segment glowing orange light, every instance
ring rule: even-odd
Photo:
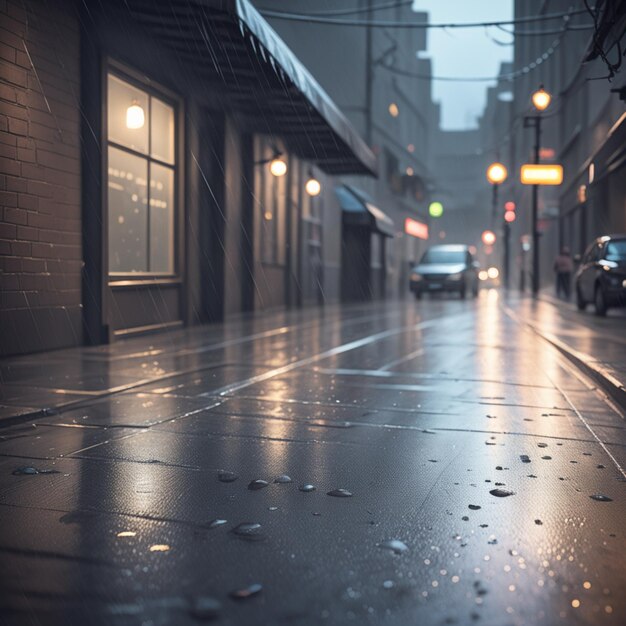
[[[417,238],[427,240],[429,236],[428,230],[428,226],[416,220],[410,218],[406,218],[404,226],[405,232],[407,234]]]
[[[504,205],[505,211],[514,211],[516,210],[516,206],[515,202],[511,201],[507,201]]]
[[[507,168],[502,164],[497,162],[492,164],[488,167],[486,175],[489,182],[493,184],[499,184],[505,181],[508,175]]]
[[[496,239],[496,235],[491,231],[487,230],[482,233],[481,239],[483,243],[487,246],[491,246],[495,243]]]
[[[507,223],[511,223],[515,221],[516,217],[516,215],[514,211],[506,211],[504,215],[504,219]]]
[[[537,91],[532,94],[532,102],[536,109],[542,111],[546,109],[549,105],[551,101],[551,95],[541,86]]]
[[[561,185],[563,178],[563,166],[555,164],[526,164],[521,166],[521,183],[531,185]]]

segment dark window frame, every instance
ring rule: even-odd
[[[136,287],[160,284],[181,284],[183,280],[184,260],[183,253],[184,247],[183,236],[185,204],[183,195],[184,185],[184,131],[183,127],[184,111],[182,97],[144,74],[109,56],[104,62],[102,76],[102,144],[106,148],[102,151],[103,193],[102,201],[103,211],[103,233],[107,245],[103,246],[104,261],[103,268],[109,287]],[[130,272],[110,273],[109,266],[108,197],[109,163],[108,154],[110,146],[133,156],[142,157],[148,164],[147,195],[147,208],[149,212],[150,188],[150,163],[169,168],[173,173],[174,186],[173,193],[173,265],[172,272]],[[174,116],[174,163],[172,164],[151,156],[151,127],[148,131],[148,152],[144,153],[110,140],[108,132],[108,80],[109,74],[147,93],[150,97],[149,123],[152,124],[151,106],[151,98],[155,97],[173,108]],[[148,232],[148,259],[149,255],[149,230]]]

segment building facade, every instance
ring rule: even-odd
[[[543,85],[552,96],[552,103],[542,116],[541,161],[560,163],[564,169],[564,182],[558,187],[539,187],[540,279],[544,287],[553,281],[552,264],[559,247],[567,245],[574,254],[581,254],[594,238],[604,234],[626,232],[626,113],[624,97],[626,74],[623,69],[609,82],[609,70],[597,53],[597,48],[608,50],[612,60],[615,55],[615,42],[624,36],[626,9],[623,2],[596,2],[598,29],[594,29],[592,15],[580,11],[567,17],[534,25],[519,25],[515,30],[514,96],[510,137],[512,144],[510,168],[516,178],[515,189],[519,218],[514,225],[514,242],[529,242],[531,233],[531,188],[519,184],[519,167],[533,159],[533,128],[524,128],[524,117],[536,114],[531,104],[531,94]],[[567,15],[572,9],[572,3],[561,0],[515,0],[515,18],[551,14]],[[530,271],[529,251],[519,261]]]
[[[377,161],[345,116],[254,8],[246,2],[193,1],[181,6],[138,0],[91,2],[29,0],[24,3],[8,1],[0,4],[0,179],[2,203],[0,230],[0,353],[9,354],[91,343],[98,344],[141,333],[218,320],[240,312],[339,300],[342,215],[332,177],[346,174],[375,175]]]
[[[344,207],[344,220],[342,233],[344,284],[354,283],[350,276],[358,265],[357,274],[363,277],[361,284],[342,292],[344,300],[407,295],[410,264],[419,259],[427,245],[428,219],[428,206],[432,184],[432,149],[439,123],[438,107],[432,102],[430,60],[417,56],[426,49],[426,29],[397,29],[357,25],[361,21],[386,22],[427,21],[427,14],[414,12],[408,5],[386,7],[370,0],[350,0],[341,4],[341,14],[314,9],[307,0],[295,0],[287,4],[278,0],[258,1],[267,19],[335,101],[377,156],[379,177],[347,176],[338,181],[354,188],[389,217],[394,226],[392,234],[378,228],[376,219],[370,219],[371,226],[354,224],[354,216]],[[320,21],[300,17],[314,14]],[[408,230],[421,236],[407,234],[407,220],[411,220]],[[357,22],[356,26],[345,23]]]

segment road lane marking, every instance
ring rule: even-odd
[[[423,354],[424,352],[424,348],[420,348],[398,359],[392,361],[386,364],[379,368],[379,371],[388,371],[397,365],[403,363]]]
[[[255,384],[266,381],[275,377],[312,364],[324,359],[366,346],[392,336],[412,331],[428,328],[440,324],[441,319],[433,319],[409,326],[392,329],[371,335],[341,345],[311,356],[274,369],[264,373],[201,395],[201,396],[228,395]]]

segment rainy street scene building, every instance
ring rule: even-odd
[[[626,2],[608,0],[0,0],[0,625],[358,625],[622,626],[626,618]]]

